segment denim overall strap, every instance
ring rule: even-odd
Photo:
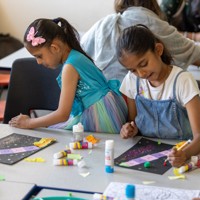
[[[191,138],[191,140],[193,136],[189,120],[188,115],[186,108],[181,105],[178,101],[177,99],[176,92],[177,80],[180,74],[184,72],[189,73],[185,70],[183,70],[179,72],[176,77],[174,82],[173,89],[173,97],[175,104],[176,102],[177,115],[177,119],[178,119],[183,133],[183,137],[187,139]]]
[[[136,82],[137,93],[139,96],[139,82],[140,78],[138,76]]]
[[[183,70],[179,72],[176,77],[174,81],[173,90],[173,96],[174,100],[178,103],[176,95],[176,86],[177,80],[180,74],[187,71]]]

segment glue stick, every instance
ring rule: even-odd
[[[69,149],[61,151],[60,152],[54,153],[53,157],[56,159],[61,158],[67,156],[67,154],[71,154],[71,150]]]
[[[71,150],[72,149],[90,149],[94,146],[91,145],[93,144],[89,142],[74,142],[69,144]]]
[[[190,162],[186,164],[185,165],[180,167],[178,170],[180,174],[181,174],[188,171],[196,168],[195,163],[194,162]]]
[[[113,173],[114,171],[114,141],[112,140],[106,140],[105,145],[105,171],[108,173]]]
[[[78,161],[75,159],[54,159],[53,161],[53,165],[62,166],[70,166],[77,165]]]

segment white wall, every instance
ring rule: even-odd
[[[66,19],[79,31],[84,32],[88,30],[96,21],[105,16],[114,12],[113,5],[114,0],[0,0],[0,33],[9,33],[13,36],[21,40],[22,40],[24,32],[29,24],[34,20],[42,17],[47,18],[51,18],[62,17]]]

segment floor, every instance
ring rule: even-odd
[[[1,100],[6,100],[7,92],[7,88],[4,88],[1,94],[0,99]]]

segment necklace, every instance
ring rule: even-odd
[[[146,83],[149,95],[151,100],[153,100],[149,86],[149,84],[147,80],[146,79]],[[163,93],[165,86],[165,81],[164,81],[162,89],[160,94],[158,98],[156,99],[159,100],[160,100],[163,94]]]
[[[171,71],[171,69],[169,68],[167,68],[167,72],[164,78],[164,82],[159,96],[157,99],[158,100],[160,100],[162,96],[164,91],[165,85],[166,80]],[[146,82],[146,83],[149,95],[151,100],[153,100],[151,93],[151,91],[149,87],[150,82],[149,84],[147,79]]]

